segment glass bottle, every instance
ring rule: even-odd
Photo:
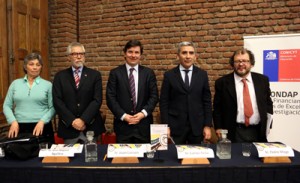
[[[231,142],[227,137],[228,130],[220,130],[221,136],[221,137],[218,142],[217,145],[216,150],[216,154],[219,158],[220,159],[231,159]]]
[[[97,148],[97,144],[93,141],[94,137],[94,132],[92,131],[87,131],[86,136],[88,141],[86,142],[85,147],[85,162],[97,162],[98,158]]]
[[[3,149],[0,145],[0,158],[1,158],[5,157],[5,153],[4,148]]]

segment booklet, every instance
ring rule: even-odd
[[[167,150],[168,148],[168,138],[167,134],[168,132],[168,128],[167,124],[151,124],[150,128],[151,140],[151,149],[154,150]]]

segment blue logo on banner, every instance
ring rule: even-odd
[[[264,75],[268,76],[271,82],[278,81],[278,77],[279,61],[279,50],[264,50],[263,53],[263,62],[264,66],[263,67],[263,71]]]

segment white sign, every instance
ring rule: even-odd
[[[210,148],[200,146],[184,145],[176,145],[177,151],[178,159],[189,158],[214,158],[214,153],[212,149]]]
[[[252,51],[255,56],[255,65],[252,69],[252,71],[264,74],[269,76],[272,95],[271,95],[273,102],[273,121],[272,128],[267,138],[269,142],[280,142],[288,144],[300,152],[299,134],[300,122],[299,124],[300,112],[300,74],[299,70],[300,58],[300,34],[283,34],[281,35],[251,36],[244,36],[244,47]]]
[[[144,153],[146,152],[146,144],[109,144],[107,150],[107,156],[108,158],[121,157],[144,157]]]
[[[82,153],[83,149],[83,144],[82,144],[76,143],[78,144],[53,144],[50,149],[53,151],[70,151],[74,153]]]
[[[46,157],[51,156],[49,157],[58,156],[74,157],[74,154],[77,153],[82,153],[83,147],[83,145],[81,144],[53,144],[50,149],[41,149],[39,152],[39,157]]]
[[[74,152],[68,151],[62,151],[56,150],[54,151],[50,149],[41,149],[39,152],[39,157],[63,157],[61,156],[68,157],[74,157]]]
[[[274,143],[253,143],[256,147],[258,152],[258,156],[261,157],[294,157],[294,152],[292,148],[284,144]]]
[[[151,149],[158,150],[167,150],[168,148],[168,135],[167,137],[168,128],[167,124],[151,124],[150,128],[151,136]]]

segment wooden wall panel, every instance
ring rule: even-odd
[[[25,56],[29,53],[34,51],[41,53],[44,63],[41,75],[44,79],[49,79],[48,56],[48,1],[42,0],[0,0],[0,77],[0,134],[1,132],[1,126],[7,125],[3,112],[3,103],[10,83],[17,78],[24,77],[23,66]]]
[[[43,63],[44,63],[41,75],[44,79],[49,79],[48,56],[48,11],[48,5],[47,1],[41,0],[12,0],[12,34],[14,55],[15,59],[14,66],[12,72],[13,73],[11,78],[14,79],[19,78],[24,76],[23,68],[24,58],[28,53],[34,52],[38,52],[42,55]]]

